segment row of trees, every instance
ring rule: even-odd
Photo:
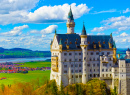
[[[116,92],[112,91],[110,91],[107,87],[106,83],[103,81],[96,79],[91,80],[85,84],[80,83],[76,84],[69,85],[66,87],[64,87],[62,83],[60,87],[57,86],[55,80],[50,80],[52,81],[45,80],[46,78],[44,77],[42,81],[44,81],[46,81],[44,83],[43,83],[39,81],[39,79],[31,81],[32,82],[24,83],[15,83],[14,85],[10,85],[6,86],[2,84],[1,87],[0,91],[1,95],[117,95]]]

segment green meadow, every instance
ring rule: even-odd
[[[21,67],[28,67],[32,68],[41,67],[51,67],[51,63],[49,62],[43,61],[40,61],[36,62],[32,62],[20,63],[15,63],[18,64],[24,64],[19,66]]]
[[[30,82],[32,80],[39,80],[37,79],[44,81],[42,80],[47,80],[48,79],[49,81],[50,75],[50,70],[43,71],[39,70],[35,70],[37,71],[30,71],[26,74],[20,73],[0,73],[0,79],[2,77],[6,77],[7,79],[0,80],[0,84],[4,84],[7,85],[12,84],[16,82]],[[39,61],[41,62],[33,62],[19,63],[17,64],[25,64],[20,66],[22,67],[29,67],[33,68],[38,67],[50,67],[51,65],[51,63],[49,62],[43,62]]]

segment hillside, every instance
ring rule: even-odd
[[[23,58],[36,57],[50,57],[51,55],[50,51],[33,51],[28,49],[18,48],[9,49],[5,49],[1,47],[0,48],[0,58]]]

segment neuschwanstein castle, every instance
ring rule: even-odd
[[[68,13],[68,17],[66,25],[67,25],[67,33],[65,34],[57,34],[56,31],[53,40],[50,45],[51,49],[51,56],[52,54],[51,61],[51,69],[50,80],[55,79],[57,83],[57,85],[60,85],[62,80],[63,85],[66,86],[69,84],[78,83],[82,83],[84,84],[89,80],[93,78],[98,78],[105,81],[110,88],[114,88],[114,86],[116,86],[118,90],[118,94],[126,95],[130,95],[130,52],[129,48],[126,52],[126,56],[125,57],[118,55],[118,58],[116,55],[116,45],[114,40],[113,39],[112,34],[108,35],[87,35],[84,24],[83,23],[83,28],[81,32],[81,35],[75,33],[74,30],[75,24],[72,12],[70,7],[70,12]]]

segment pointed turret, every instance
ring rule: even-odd
[[[55,34],[57,34],[56,28],[55,30]]]
[[[129,47],[127,50],[128,51],[130,51]]]
[[[62,45],[62,42],[60,38],[59,46],[60,45]]]
[[[71,7],[70,5],[70,10],[68,14],[68,18],[72,20],[74,20],[71,8]]]
[[[74,34],[74,30],[75,24],[72,12],[71,8],[70,6],[70,11],[69,11],[66,25],[67,25],[67,34]]]
[[[84,21],[83,23],[83,27],[81,35],[87,35],[86,30],[84,25]]]

